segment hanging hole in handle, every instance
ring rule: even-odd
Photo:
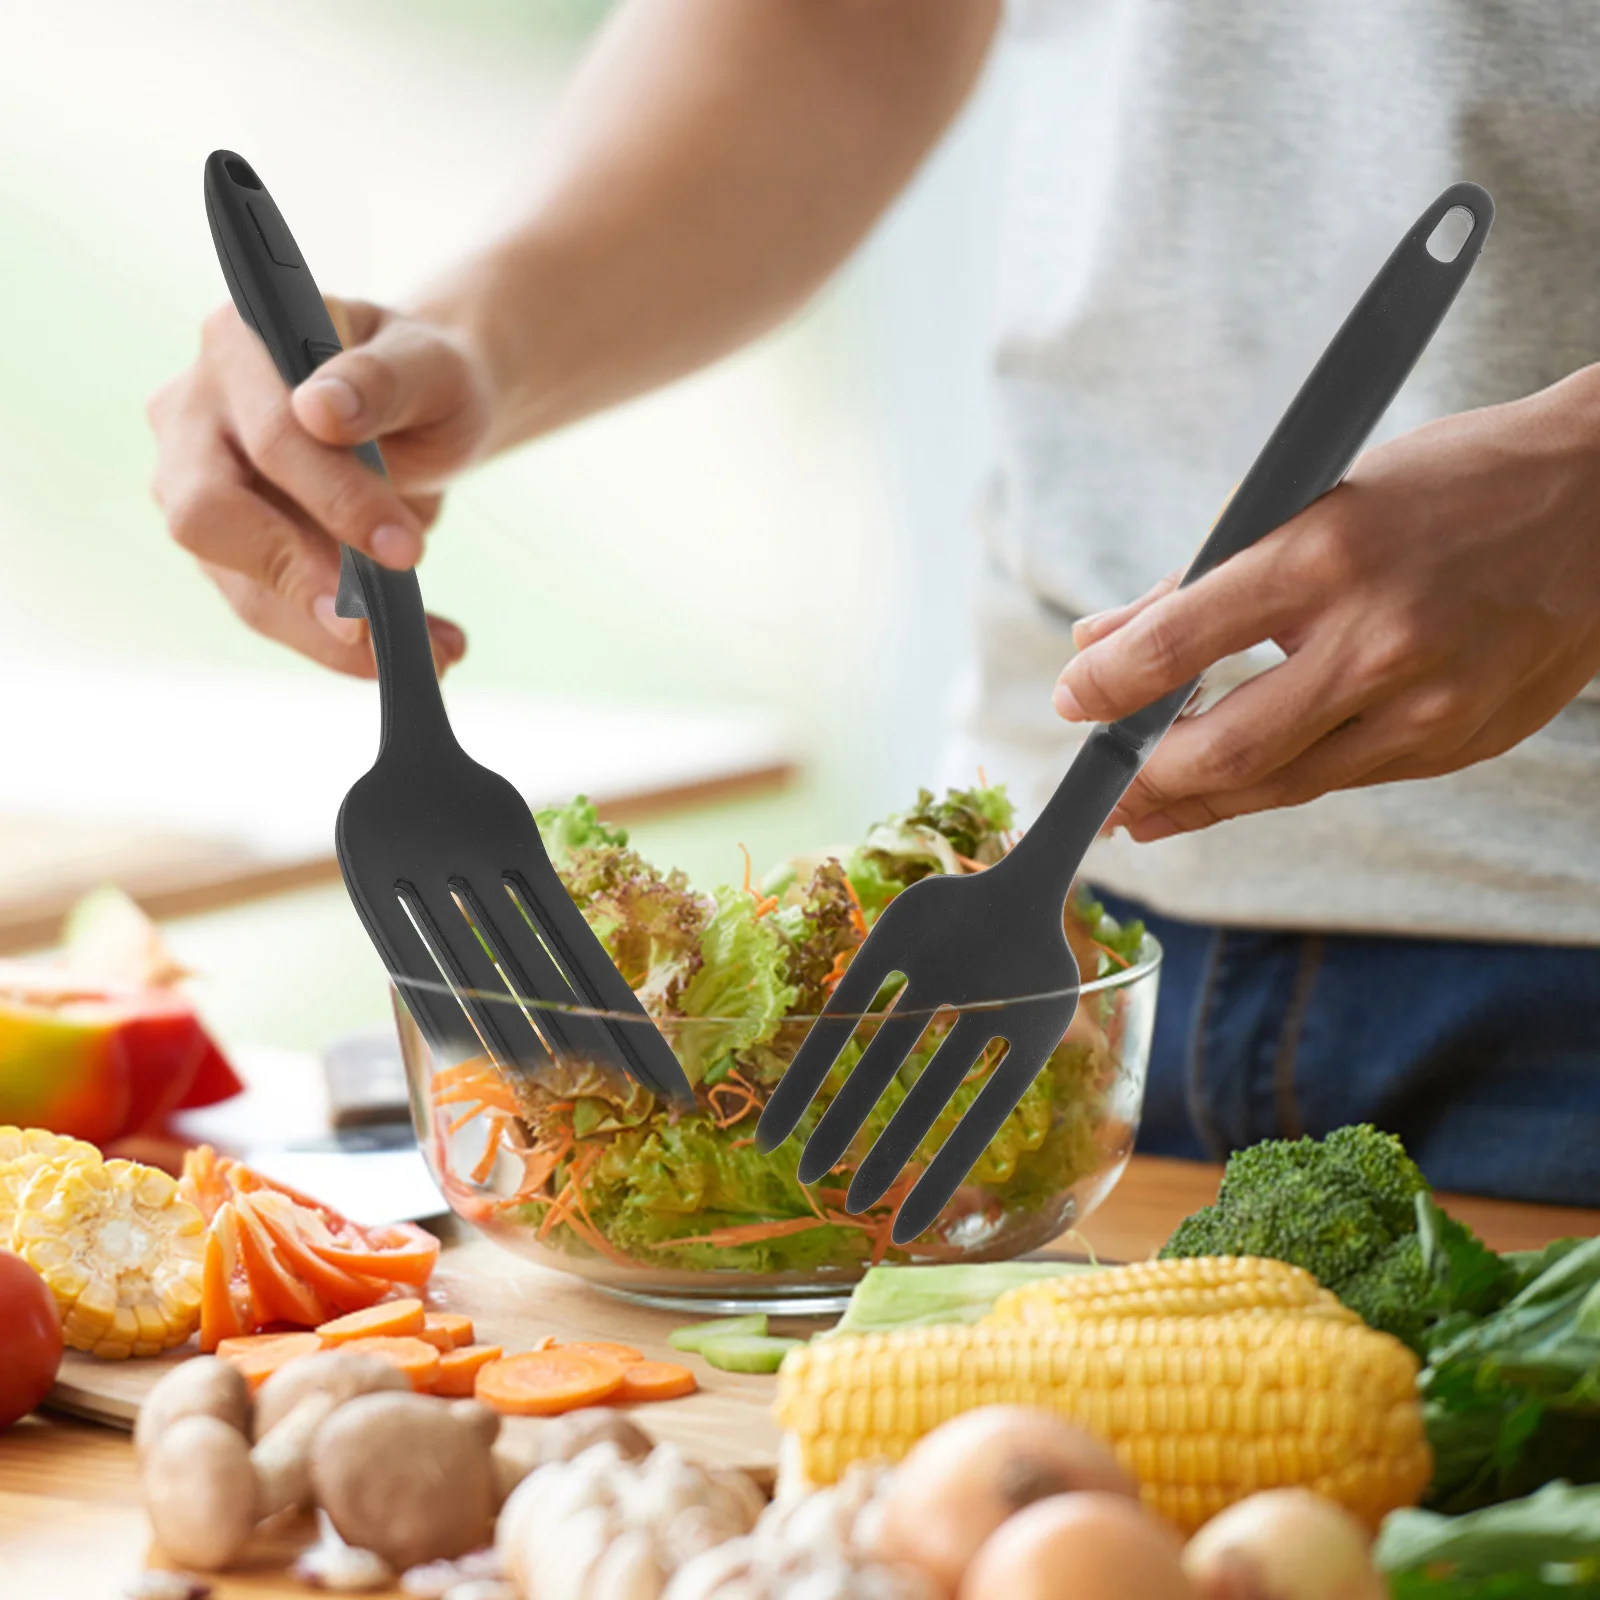
[[[1427,252],[1436,260],[1447,264],[1455,260],[1471,235],[1476,224],[1475,216],[1467,207],[1458,205],[1450,208],[1440,220],[1426,241]]]
[[[262,189],[262,184],[249,165],[240,158],[233,157],[225,160],[225,170],[234,183],[248,189],[258,191]]]

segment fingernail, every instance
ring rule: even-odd
[[[1071,630],[1075,644],[1092,637],[1097,633],[1105,618],[1112,614],[1108,611],[1099,611],[1078,618]]]
[[[1069,686],[1064,682],[1058,682],[1053,693],[1053,706],[1058,715],[1069,721],[1086,720],[1086,714]]]
[[[301,385],[301,393],[307,398],[326,406],[338,420],[347,424],[356,421],[362,410],[361,398],[349,383],[337,377],[314,378]]]
[[[345,618],[338,615],[336,609],[336,594],[328,593],[320,596],[313,602],[312,611],[315,618],[326,631],[342,643],[355,643],[361,636],[362,624],[359,619]]]
[[[421,556],[422,542],[419,536],[401,525],[385,525],[378,528],[372,536],[371,547],[373,556],[387,567],[403,570],[413,567]]]

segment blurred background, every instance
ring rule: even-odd
[[[404,296],[483,235],[518,194],[554,99],[606,7],[604,0],[395,0],[367,3],[65,0],[13,10],[0,63],[0,325],[8,379],[0,388],[0,653],[27,737],[9,753],[14,811],[51,771],[89,813],[120,785],[195,768],[162,686],[204,684],[248,707],[257,691],[286,706],[336,695],[322,674],[247,631],[164,531],[146,488],[154,454],[142,410],[148,395],[192,359],[200,319],[224,295],[199,195],[203,156],[222,144],[247,154],[281,202],[325,290],[384,301]],[[703,375],[518,452],[470,477],[449,498],[420,575],[430,607],[462,623],[471,643],[450,692],[578,709],[724,713],[797,770],[789,785],[653,815],[632,830],[642,849],[709,887],[741,872],[740,842],[762,863],[854,836],[935,777],[961,654],[971,515],[991,443],[984,377],[1008,69],[1003,53],[949,139],[845,271],[794,324]],[[302,1049],[385,1019],[383,974],[336,882],[180,920],[171,929],[178,956],[201,973],[197,998],[224,1038]],[[313,755],[281,720],[252,734],[288,806]],[[223,798],[261,783],[220,747],[206,782]],[[14,871],[36,834],[11,832]],[[511,767],[508,751],[474,747],[489,766]],[[142,709],[159,732],[138,743]]]

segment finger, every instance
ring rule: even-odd
[[[355,677],[374,678],[375,667],[364,624],[358,622],[350,626],[351,638],[339,639],[305,610],[232,567],[203,563],[205,569],[240,619],[257,632],[291,648],[326,667]]]
[[[1080,650],[1115,631],[1156,601],[1176,589],[1181,578],[1181,573],[1174,572],[1161,579],[1142,595],[1129,604],[1080,617],[1072,626],[1072,638],[1075,649]]]
[[[1111,721],[1130,713],[1197,677],[1217,661],[1289,630],[1307,607],[1328,592],[1311,582],[1296,546],[1306,543],[1306,530],[1298,527],[1308,512],[1188,586],[1181,587],[1152,602],[1114,632],[1076,655],[1064,669],[1054,695],[1055,710],[1068,720]]]
[[[369,340],[330,359],[294,391],[294,414],[310,436],[325,444],[346,447],[370,440],[383,440],[387,458],[403,453],[407,480],[430,469],[442,473],[460,466],[481,433],[485,420],[479,380],[463,350],[432,327],[403,317],[386,321]],[[391,467],[400,476],[399,462]]]
[[[1433,679],[1334,728],[1298,756],[1259,782],[1233,790],[1177,799],[1163,808],[1152,829],[1149,818],[1130,824],[1129,833],[1141,842],[1262,810],[1301,805],[1332,791],[1383,781],[1434,776],[1467,764],[1463,751],[1474,747],[1490,724],[1498,693],[1492,682]]]
[[[334,449],[313,439],[297,421],[288,393],[264,347],[230,309],[207,320],[203,339],[221,390],[220,404],[235,442],[253,468],[297,505],[316,526],[392,568],[403,570],[414,566],[422,551],[422,529],[394,486],[362,465],[345,450]]]
[[[331,601],[339,580],[339,546],[326,535],[299,522],[284,503],[276,504],[244,482],[244,470],[227,442],[207,420],[191,417],[171,423],[151,487],[174,541],[209,567],[226,569],[273,593],[306,616],[313,616],[320,599]]]
[[[1331,630],[1292,657],[1237,687],[1208,711],[1173,724],[1112,814],[1113,825],[1128,825],[1147,815],[1170,810],[1174,802],[1194,796],[1244,789],[1259,783],[1359,713],[1377,697],[1379,690],[1348,670],[1349,656],[1339,632]]]

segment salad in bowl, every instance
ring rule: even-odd
[[[979,1060],[894,1188],[859,1216],[843,1209],[850,1175],[958,1016],[940,1010],[837,1169],[810,1188],[796,1179],[797,1151],[860,1054],[874,1024],[866,1019],[789,1143],[765,1154],[753,1137],[761,1109],[877,917],[894,896],[926,874],[982,872],[1014,842],[1012,807],[1000,787],[933,794],[870,828],[857,846],[791,859],[757,880],[746,857],[742,881],[702,893],[679,871],[656,868],[581,797],[536,819],[562,881],[681,1062],[696,1094],[693,1111],[666,1104],[618,1073],[586,1061],[559,1061],[525,1072],[484,1055],[454,1062],[435,1058],[396,992],[396,1007],[419,1140],[444,1194],[459,1215],[509,1247],[638,1299],[671,1305],[781,1309],[839,1299],[870,1264],[1001,1259],[1033,1250],[1087,1214],[1114,1184],[1130,1152],[1140,1113],[1161,952],[1138,924],[1120,926],[1085,895],[1069,903],[1064,924],[1085,980],[1076,1017],[1040,1073],[938,1221],[906,1249],[889,1239],[894,1208],[978,1093],[1005,1049],[997,1039]],[[875,1000],[874,1012],[894,1003],[893,982]],[[535,1006],[513,1002],[538,1026]]]

